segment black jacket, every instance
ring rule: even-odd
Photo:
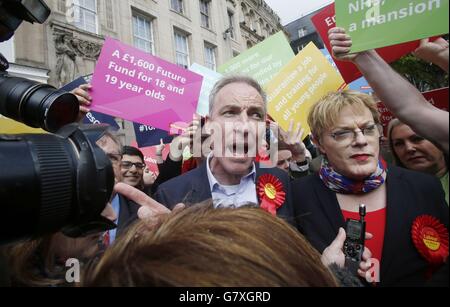
[[[420,286],[426,284],[425,273],[428,267],[427,262],[420,256],[413,243],[411,236],[411,228],[415,219],[419,216],[427,214],[437,218],[448,228],[449,220],[449,212],[444,197],[444,193],[438,179],[428,175],[390,166],[387,176],[387,217],[380,275],[381,286]],[[337,200],[336,193],[328,189],[317,175],[312,175],[293,182],[292,187],[297,221],[303,233],[310,242],[320,253],[331,244],[336,237],[340,227],[345,228],[344,218]],[[446,281],[448,285],[448,275]]]
[[[140,207],[139,205],[132,201],[121,195],[119,195],[120,204],[120,208],[118,224],[117,231],[117,236],[120,236],[128,227],[132,223],[137,220],[137,213]]]
[[[161,185],[154,196],[154,199],[170,209],[179,203],[184,203],[188,205],[192,205],[212,199],[211,191],[207,173],[206,162],[197,168],[181,176],[175,178]],[[267,169],[263,169],[256,163],[256,185],[260,177],[265,174],[271,174],[278,178],[282,183],[286,193],[286,198],[282,206],[277,211],[277,215],[283,218],[294,226],[296,227],[290,195],[290,180],[288,174],[276,168]]]
[[[159,174],[157,178],[153,184],[151,188],[151,194],[153,195],[157,190],[160,185],[182,174],[182,169],[183,161],[174,161],[169,157],[171,156],[167,156],[167,158],[162,165],[158,165],[159,173]]]

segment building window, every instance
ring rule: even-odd
[[[265,34],[266,38],[270,36],[271,35],[270,28],[267,24],[266,26],[265,30]]]
[[[148,53],[154,54],[154,50],[153,27],[153,22],[149,19],[141,15],[133,13],[133,30],[134,46],[139,49]]]
[[[105,0],[106,16],[106,24],[109,29],[114,29],[114,14],[113,9],[112,0]]]
[[[205,43],[205,66],[214,71],[217,69],[216,52],[216,47],[212,45]]]
[[[175,41],[176,59],[176,63],[177,65],[187,69],[190,66],[189,55],[188,36],[179,32],[175,32]]]
[[[66,11],[66,0],[58,0],[58,11],[63,12],[65,13]]]
[[[259,35],[263,35],[264,24],[262,19],[261,18],[257,24],[257,32]]]
[[[201,21],[201,25],[206,28],[210,28],[210,7],[211,1],[209,0],[200,0],[200,5]]]
[[[171,9],[181,14],[184,14],[183,0],[171,0]]]
[[[308,28],[304,27],[298,30],[299,38],[300,38],[304,37],[308,34],[307,29]]]
[[[234,24],[234,14],[233,12],[228,10],[228,14],[229,28],[230,37],[233,39],[235,38],[235,34],[234,29],[235,29]]]
[[[93,33],[97,33],[97,0],[79,0],[74,2],[75,16],[75,20],[74,24],[79,28]]]
[[[256,19],[254,11],[251,10],[249,14],[249,25],[248,25],[251,31],[255,30],[255,19]]]
[[[3,55],[9,62],[14,63],[15,61],[14,41],[14,37],[10,38],[12,39],[6,41],[6,42],[0,44],[0,54],[4,54]],[[0,117],[1,119],[1,114]]]
[[[242,15],[244,18],[244,24],[245,22],[246,26],[249,26],[250,25],[249,20],[249,16],[250,18],[248,11],[248,9],[245,3],[243,1],[241,4]]]
[[[297,47],[297,51],[299,52],[304,49],[305,45],[306,44],[302,44]]]

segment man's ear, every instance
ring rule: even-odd
[[[326,151],[322,145],[321,146],[320,137],[319,139],[316,135],[312,134],[311,136],[311,140],[313,144],[317,147],[322,155],[326,155]]]
[[[209,115],[206,115],[204,118],[204,127],[205,131],[209,131],[211,123],[211,119]]]

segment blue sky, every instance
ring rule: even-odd
[[[285,25],[301,17],[301,16],[321,7],[335,1],[329,0],[265,0],[268,5],[279,15],[282,20],[282,25]]]

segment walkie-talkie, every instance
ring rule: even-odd
[[[360,204],[359,210],[360,220],[347,219],[346,224],[346,238],[343,249],[346,259],[346,266],[350,271],[356,275],[361,261],[364,250],[365,240],[365,235],[366,223],[364,219],[366,215],[366,207],[364,204]]]

